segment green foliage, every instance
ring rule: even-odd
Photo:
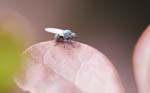
[[[21,53],[22,47],[20,43],[19,44],[15,38],[13,38],[13,36],[9,33],[7,33],[0,28],[0,89],[1,91],[4,90],[10,89],[12,87],[13,77],[14,74],[17,70],[21,62]]]

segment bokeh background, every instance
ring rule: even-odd
[[[127,93],[137,93],[132,69],[132,54],[134,46],[136,42],[140,35],[149,23],[150,21],[150,10],[149,12],[150,6],[148,0],[91,0],[0,0],[0,25],[5,26],[3,27],[9,30],[6,30],[10,32],[15,35],[16,35],[22,39],[25,44],[25,49],[31,45],[39,42],[46,41],[52,39],[52,35],[44,31],[44,27],[53,27],[65,29],[70,29],[77,33],[78,37],[78,41],[88,44],[96,48],[105,54],[112,62],[118,71],[122,80]]]

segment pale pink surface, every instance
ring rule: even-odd
[[[137,85],[139,92],[140,93],[150,93],[150,26],[148,26],[145,30],[144,32],[137,43],[137,44],[134,51],[133,60],[134,69],[135,77]]]
[[[29,93],[124,93],[124,90],[118,74],[111,63],[110,62],[104,55],[95,49],[87,45],[78,42],[74,42],[74,47],[70,44],[66,44],[64,49],[64,45],[60,43],[59,45],[54,46],[55,42],[53,41],[46,41],[48,42],[43,42],[32,46],[25,51],[26,59],[23,70],[17,78],[16,76],[16,82],[18,86],[24,90],[29,91],[31,92]]]

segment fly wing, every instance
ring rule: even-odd
[[[48,32],[55,34],[61,34],[65,31],[64,30],[56,28],[45,28],[45,31]]]

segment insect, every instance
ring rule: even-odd
[[[76,40],[76,33],[75,33],[70,30],[64,30],[56,28],[45,28],[45,31],[48,32],[55,34],[54,35],[54,40],[57,42],[72,43],[71,44],[73,43],[71,42]]]

